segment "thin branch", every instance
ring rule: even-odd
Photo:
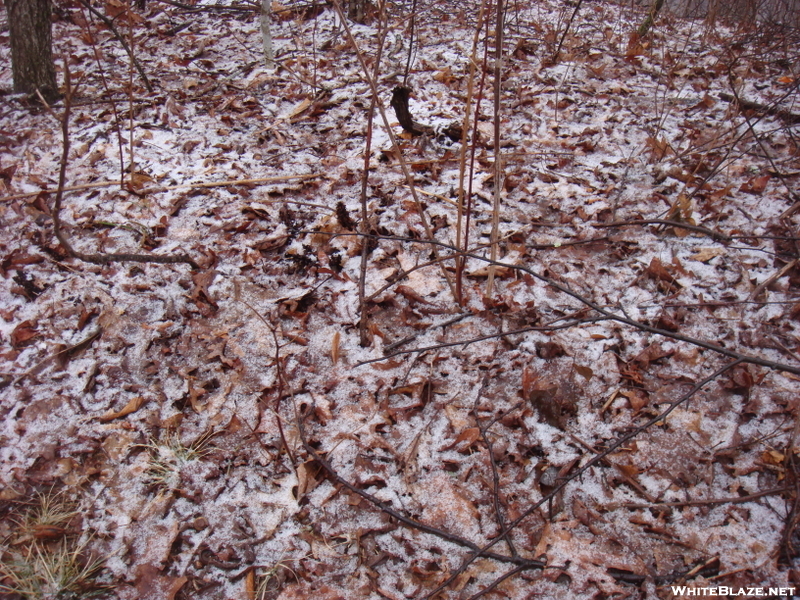
[[[558,330],[571,328],[582,324],[593,323],[608,320],[606,317],[596,317],[594,318],[573,320],[559,325],[543,326],[532,326],[514,330],[485,335],[480,337],[435,344],[430,346],[399,351],[380,357],[366,360],[356,363],[353,367],[357,367],[377,362],[385,361],[397,356],[416,353],[422,353],[457,346],[464,346],[483,341],[500,338],[512,335],[517,335],[532,331],[550,332]]]
[[[570,296],[586,306],[596,311],[606,318],[654,334],[684,342],[710,350],[742,362],[762,366],[776,370],[800,375],[800,367],[793,366],[729,350],[717,344],[648,325],[625,316],[620,316],[606,309],[563,284],[530,268],[520,265],[494,261],[486,257],[466,251],[463,256],[500,267],[524,272],[541,281]],[[371,236],[377,239],[422,243],[426,243],[453,250],[454,254],[458,254],[453,246],[434,240],[424,240],[394,236]],[[385,360],[390,357],[383,357],[372,361]]]
[[[105,24],[120,43],[130,58],[133,64],[143,81],[143,82],[149,93],[153,93],[154,89],[142,67],[134,55],[130,47],[123,36],[116,28],[112,20],[107,17],[91,5],[88,0],[78,0],[81,4]]]
[[[670,226],[697,232],[702,233],[723,242],[731,242],[734,238],[725,234],[700,226],[688,224],[683,222],[675,221],[664,219],[636,219],[638,220],[621,221],[617,221],[609,223],[596,223],[591,226],[598,228],[605,228],[656,224]]]
[[[772,495],[784,493],[788,491],[793,491],[792,487],[781,487],[766,490],[744,496],[702,500],[643,503],[617,503],[605,505],[604,509],[613,510],[620,508],[635,509],[647,509],[663,507],[706,506],[709,505],[732,504],[750,502],[762,497]]]
[[[354,48],[365,78],[376,101],[377,107],[380,113],[387,133],[390,139],[417,208],[427,239],[434,240],[434,235],[429,224],[421,201],[417,193],[413,178],[401,151],[399,144],[390,124],[382,103],[379,99],[379,94],[375,80],[370,75],[368,67],[362,53],[342,11],[339,1],[334,0],[334,7],[348,37],[349,42]],[[443,275],[454,298],[456,294],[453,282],[448,272],[442,268]]]
[[[491,260],[497,260],[498,246],[501,194],[503,187],[503,165],[501,153],[501,122],[500,113],[502,78],[503,44],[504,13],[505,6],[502,0],[496,0],[495,44],[493,125],[494,133],[494,181],[491,238]],[[485,297],[492,298],[495,274],[495,267],[490,265],[486,286]]]
[[[433,598],[446,588],[461,575],[471,563],[483,556],[488,556],[484,554],[502,540],[506,534],[514,529],[523,521],[533,514],[543,505],[552,499],[572,481],[577,478],[621,447],[655,424],[662,421],[677,408],[688,400],[703,387],[734,367],[745,361],[739,360],[734,360],[716,371],[698,383],[685,395],[671,404],[667,409],[630,432],[620,437],[605,450],[591,459],[555,486],[551,492],[544,496],[513,521],[489,543],[463,562],[461,566],[452,573],[450,577],[433,591],[424,598],[428,600]]]
[[[466,539],[451,533],[415,520],[402,514],[368,493],[360,489],[339,475],[333,467],[309,444],[302,418],[298,417],[298,426],[302,443],[306,451],[328,474],[331,479],[372,504],[377,508],[408,527],[433,535],[441,539],[477,552],[482,550],[478,545]],[[487,551],[480,555],[501,562],[516,564],[529,569],[537,568],[542,569],[547,566],[541,561],[528,559],[517,556],[507,556]]]
[[[322,174],[307,174],[303,175],[290,175],[238,180],[229,180],[217,182],[202,182],[150,188],[146,188],[136,193],[141,195],[152,194],[181,189],[199,189],[245,185],[267,184],[310,179],[322,177]],[[102,181],[63,187],[62,193],[106,187],[118,186],[120,181]],[[38,191],[0,197],[0,202],[35,197],[42,193],[53,193],[58,190],[43,189]],[[334,212],[332,208],[326,205],[297,202],[290,200],[280,200],[273,203],[285,202],[322,208]]]
[[[497,420],[491,419],[487,424],[481,424],[479,418],[477,410],[477,404],[482,395],[488,381],[485,377],[483,382],[476,398],[475,405],[473,413],[479,428],[481,436],[487,448],[492,475],[492,496],[496,521],[500,530],[506,530],[505,519],[501,505],[500,496],[500,480],[496,461],[494,455],[494,449],[493,444],[488,435],[488,430]],[[503,537],[505,542],[513,556],[517,556],[518,553],[513,543],[510,532]],[[518,402],[517,407],[521,406]]]
[[[557,63],[564,43],[573,22],[581,8],[583,0],[578,0],[572,13],[561,36],[554,52],[550,59],[552,63]]]
[[[70,147],[69,127],[72,93],[71,81],[69,69],[65,67],[65,80],[64,111],[61,116],[62,146],[58,183],[55,200],[51,211],[55,236],[68,255],[86,262],[97,264],[107,264],[115,262],[130,262],[168,264],[187,263],[195,269],[200,268],[187,254],[168,256],[147,255],[123,253],[109,254],[88,254],[80,252],[74,249],[67,235],[62,231],[61,213],[63,195],[66,179],[66,172]]]
[[[373,135],[374,115],[378,97],[373,94],[371,98],[370,107],[368,112],[364,159],[364,169],[362,174],[360,199],[361,207],[361,231],[365,234],[369,234],[370,222],[368,208],[368,188]],[[369,344],[367,305],[365,299],[366,291],[367,265],[370,252],[369,238],[364,238],[362,248],[358,289],[360,318],[359,323],[360,343],[363,348]],[[373,76],[374,81],[379,79],[382,54],[388,28],[388,20],[385,8],[385,1],[382,0],[379,9],[379,22],[378,43]]]

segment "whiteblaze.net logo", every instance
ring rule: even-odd
[[[795,587],[732,587],[728,586],[710,587],[703,588],[682,586],[671,586],[673,595],[678,596],[743,596],[758,597],[795,596]]]

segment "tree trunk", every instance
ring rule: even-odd
[[[14,92],[32,94],[38,90],[46,100],[50,101],[58,97],[55,68],[52,55],[51,8],[50,0],[5,0],[10,30],[10,38]]]

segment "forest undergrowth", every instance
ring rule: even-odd
[[[645,32],[646,8],[609,3],[503,2],[373,3],[362,25],[348,20],[339,4],[272,3],[273,66],[266,60],[259,13],[251,4],[58,0],[53,27],[62,98],[52,104],[13,94],[6,15],[0,14],[0,599],[104,596],[124,599],[681,598],[692,588],[800,588],[800,250],[799,33],[779,24],[659,13]]]

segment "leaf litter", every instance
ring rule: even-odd
[[[50,114],[13,95],[0,115],[1,269],[0,525],[3,559],[59,557],[79,575],[96,576],[120,598],[422,598],[448,582],[442,597],[468,597],[490,586],[508,598],[670,597],[669,585],[792,586],[797,582],[796,450],[798,321],[797,268],[779,271],[797,257],[796,141],[787,117],[795,108],[796,56],[721,25],[673,18],[656,27],[646,45],[627,44],[643,13],[604,2],[585,9],[569,30],[559,60],[551,62],[561,9],[544,2],[515,8],[509,26],[501,109],[504,169],[498,269],[492,299],[484,299],[487,263],[468,258],[464,308],[458,306],[441,271],[424,239],[419,213],[380,119],[375,119],[368,186],[369,230],[385,237],[369,249],[366,279],[369,345],[360,345],[358,284],[363,240],[348,234],[361,225],[359,200],[370,92],[353,49],[331,7],[283,6],[272,24],[279,70],[263,67],[258,19],[154,4],[133,29],[139,57],[159,91],[134,91],[133,159],[129,153],[127,57],[111,33],[72,6],[54,23],[56,54],[80,81],[73,116],[63,220],[80,251],[188,253],[201,265],[82,264],[60,252],[50,216],[60,157],[59,125]],[[463,118],[475,6],[456,3],[421,11],[409,109],[420,123],[442,128]],[[459,143],[429,137],[400,142],[439,242],[452,245],[455,235]],[[554,283],[623,318],[795,369],[741,363],[574,478],[592,458],[678,400],[727,360],[711,349],[604,318]],[[489,242],[494,175],[491,117],[485,100],[477,130],[471,241],[476,246]],[[78,512],[34,541],[21,529],[28,501],[58,491]],[[409,7],[396,5],[378,86],[385,107],[402,78],[408,44],[401,19]],[[361,50],[374,58],[377,24],[350,27]],[[488,555],[462,562],[501,535],[492,551],[527,568],[505,579],[510,565]],[[7,36],[1,37],[2,86],[12,89]],[[2,585],[13,588],[22,571],[4,567]],[[748,50],[730,59],[731,38]],[[743,102],[730,101],[731,80]]]

